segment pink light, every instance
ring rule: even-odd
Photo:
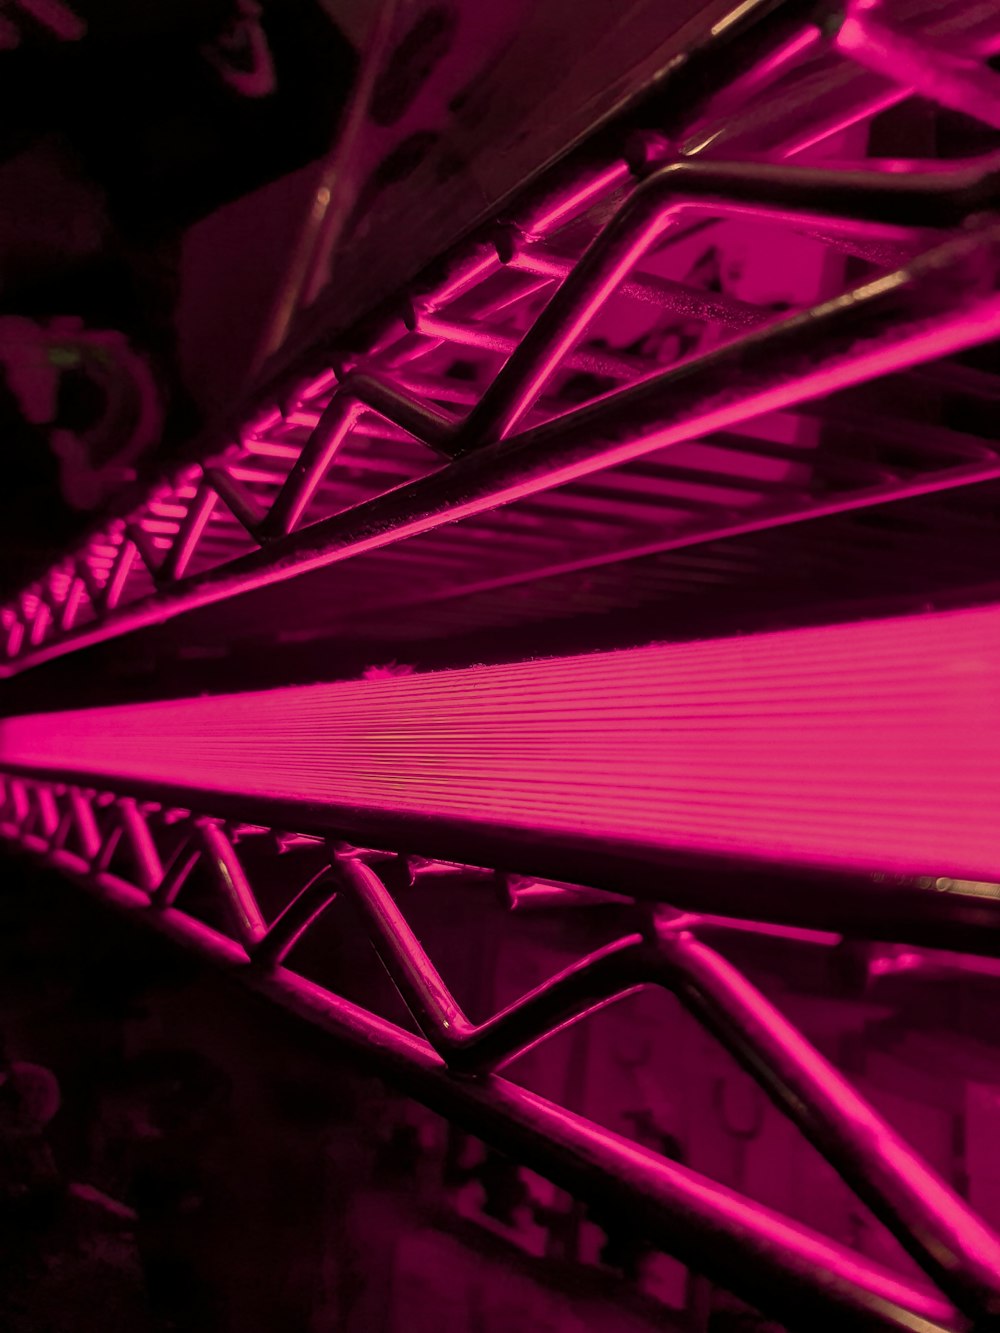
[[[159,518],[177,518],[182,519],[187,515],[187,510],[183,505],[167,503],[160,501],[149,501],[146,507],[149,513]]]
[[[261,416],[249,424],[246,433],[251,434],[258,432],[264,432],[282,423],[282,411],[276,407],[268,410]]]
[[[1000,878],[1000,735],[1000,607],[512,665],[6,719],[0,725],[0,763],[303,801],[612,839],[638,848],[676,848],[917,875],[953,875],[984,883]]]
[[[30,635],[30,641],[32,645],[36,645],[42,641],[51,618],[51,612],[44,602],[39,602],[33,618]]]
[[[629,182],[630,170],[624,162],[614,162],[595,175],[584,177],[552,200],[547,202],[522,230],[531,237],[542,238]]]
[[[911,89],[939,105],[950,107],[995,128],[1000,128],[1000,79],[988,69],[968,57],[954,55],[927,41],[915,39],[881,22],[877,15],[880,5],[855,0],[839,30],[836,41],[837,48],[865,67]]]
[[[314,429],[321,419],[321,413],[316,411],[306,411],[301,409],[290,412],[286,418],[284,424],[289,427],[296,426]]]
[[[247,449],[249,454],[254,455],[286,459],[293,461],[298,458],[301,452],[301,447],[268,440],[259,439],[248,442]]]
[[[14,657],[19,653],[23,643],[24,633],[24,626],[21,621],[17,620],[12,623],[9,632],[7,642],[7,652],[9,657]]]
[[[300,391],[300,396],[304,401],[314,398],[328,391],[336,385],[338,377],[336,370],[329,369],[324,371],[303,386]],[[277,420],[281,421],[281,414],[277,413]],[[267,423],[274,424],[269,416]],[[267,429],[266,425],[262,428]]]
[[[237,465],[232,465],[227,469],[230,476],[235,480],[250,482],[259,482],[273,484],[284,479],[283,475],[268,471]]]
[[[74,577],[70,582],[62,612],[61,623],[63,629],[71,629],[75,623],[76,619],[85,590],[85,586],[82,580]]]

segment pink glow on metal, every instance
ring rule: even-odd
[[[632,174],[626,162],[614,162],[601,171],[583,178],[564,192],[556,199],[547,202],[546,207],[531,218],[530,223],[525,229],[525,234],[532,238],[541,238],[578,215],[616,190],[629,183]]]
[[[995,128],[1000,128],[1000,78],[976,60],[953,54],[931,43],[900,32],[887,24],[881,16],[883,7],[874,0],[854,0],[838,33],[836,43],[840,51],[865,67],[911,89],[939,105],[949,107]]]
[[[852,1251],[815,1233],[808,1235],[788,1219],[725,1188],[711,1183],[690,1169],[656,1155],[641,1146],[607,1129],[599,1137],[616,1156],[616,1169],[623,1174],[631,1171],[640,1176],[659,1176],[683,1190],[693,1209],[707,1208],[714,1197],[735,1228],[751,1228],[765,1250],[773,1248],[791,1250],[808,1265],[837,1274],[837,1280],[862,1282],[878,1299],[907,1312],[905,1325],[916,1333],[940,1333],[942,1325],[951,1327],[954,1316],[953,1308],[934,1293],[916,1290],[887,1269],[876,1270]],[[553,1121],[569,1130],[579,1121],[573,1111],[554,1108]],[[518,1091],[527,1105],[544,1105],[543,1101],[528,1090]]]
[[[783,925],[776,923],[698,913],[669,920],[667,924],[671,930],[686,928],[699,930],[712,928],[740,933],[755,934],[796,943],[819,947],[836,947],[842,943],[843,936],[831,932]]]
[[[65,630],[71,629],[76,619],[85,590],[82,580],[74,577],[70,583],[62,610],[61,617],[61,627]]]
[[[6,647],[8,655],[12,657],[16,656],[19,652],[23,641],[25,630],[23,622],[19,621],[15,621],[10,627],[8,634]]]
[[[255,439],[247,443],[248,454],[255,456],[279,458],[293,461],[299,457],[301,450],[298,446],[260,439]]]
[[[1000,336],[1000,297],[993,297],[946,321],[941,321],[912,336],[889,345],[876,345],[868,355],[855,353],[839,361],[829,362],[812,373],[753,395],[675,420],[623,444],[511,486],[505,490],[450,507],[446,513],[423,516],[367,538],[360,539],[346,547],[297,561],[297,569],[304,573],[436,528],[444,521],[456,521],[581,478],[599,470],[625,463],[651,452],[743,424],[767,412],[778,412],[880,375],[890,374],[938,357],[945,356]],[[281,575],[269,569],[247,583],[247,587],[262,587],[276,581]],[[863,290],[899,280],[892,275]],[[831,500],[828,512],[837,512],[838,502]]]
[[[871,3],[855,3],[835,39],[841,53],[884,74],[894,82],[881,99],[845,109],[843,119],[809,131],[809,141],[787,137],[770,154],[774,160],[790,157],[911,93],[911,86],[941,104],[957,106],[996,125],[1000,79],[968,57],[990,54],[1000,40],[998,34],[969,38],[962,23],[947,15],[923,25],[924,33],[918,40],[887,27],[879,17],[879,7]],[[619,160],[571,179],[530,210],[519,229],[531,239],[548,235],[633,182],[635,164]],[[764,56],[747,75],[731,84],[712,100],[713,118],[755,89],[759,92],[811,49],[823,34],[817,24],[808,23]],[[274,429],[299,424],[307,427],[316,414],[267,407],[239,434],[244,457],[255,454],[295,462],[300,446],[254,438]],[[587,463],[559,470],[540,483],[537,478],[524,486],[449,513],[449,519],[468,516],[627,459],[658,445],[656,441],[604,455]],[[482,241],[453,281],[418,301],[418,316],[436,310],[502,265],[494,240]],[[16,658],[28,647],[27,658],[38,663],[51,655],[52,630],[70,628],[75,611],[67,617],[31,619],[18,632],[9,631],[9,655]],[[509,433],[516,420],[525,417],[551,373],[565,363],[564,357],[585,327],[592,308],[580,317],[515,403],[515,413],[499,433]],[[135,564],[135,552],[126,548],[110,578],[101,613],[138,596],[138,580],[128,578]],[[432,339],[413,350],[412,330],[397,321],[381,340],[357,352],[345,366],[390,345],[397,361],[426,354]],[[209,515],[201,512],[185,526],[186,538],[168,558],[164,584],[183,576]],[[328,556],[323,563],[361,553],[398,538],[419,533],[441,521],[439,517],[419,521],[392,534],[352,543],[349,549]],[[194,488],[185,486],[157,492],[158,499],[141,510],[158,518],[181,518],[185,507],[169,502],[194,498]],[[338,383],[339,371],[331,368],[298,385],[294,396],[300,406],[328,394]],[[858,364],[858,378],[900,368],[890,357],[883,364],[876,357]],[[276,474],[230,467],[229,474],[238,479],[269,484],[280,479]],[[648,161],[667,155],[668,142],[650,134],[645,148]],[[703,142],[694,134],[681,150],[684,156],[712,147],[713,135],[707,131]],[[853,381],[838,381],[835,376],[801,396],[791,395],[789,404]],[[465,341],[492,342],[499,351],[509,350],[498,335],[473,331]],[[939,353],[932,351],[933,337],[917,358],[951,352],[966,344],[944,342]],[[738,424],[756,412],[769,410],[758,397],[752,412],[724,420],[723,425]],[[478,312],[477,318],[493,315],[505,305],[509,296]],[[662,443],[694,438],[666,431]],[[216,552],[208,562],[223,565],[231,555]],[[452,342],[460,326],[443,319]],[[173,532],[168,526],[156,527],[140,518],[148,531]],[[702,428],[711,429],[720,418],[709,413]],[[160,551],[169,549],[161,540],[150,544]],[[304,560],[296,566],[304,571],[315,566]],[[274,581],[262,573],[258,585]],[[724,214],[729,206],[718,205],[714,212]],[[95,625],[93,639],[104,637]],[[301,518],[301,512],[290,510],[291,518]],[[719,27],[734,21],[731,13]],[[173,513],[158,512],[155,503]],[[433,321],[421,332],[434,331]]]
[[[338,378],[337,372],[331,368],[324,371],[303,385],[301,389],[301,399],[307,401],[327,393],[336,386]],[[276,420],[281,421],[280,412]]]
[[[948,322],[938,324],[899,342],[874,347],[867,355],[854,354],[844,361],[829,363],[800,378],[698,414],[696,430],[689,419],[667,423],[653,433],[609,450],[596,459],[590,458],[577,465],[556,470],[540,483],[533,481],[522,487],[513,487],[502,497],[503,504],[546,487],[567,483],[600,468],[611,467],[630,461],[654,449],[663,448],[715,431],[722,431],[769,412],[778,412],[865,381],[943,356],[1000,336],[1000,297],[987,300]],[[890,275],[870,284],[866,292],[900,283],[899,275]],[[525,388],[525,400],[533,399],[538,384],[535,380]],[[465,516],[466,506],[451,511],[454,518]],[[850,295],[840,299],[848,305]]]
[[[0,725],[0,763],[307,802],[612,839],[639,848],[676,848],[902,874],[960,876],[985,885],[1000,877],[1000,823],[994,818],[1000,785],[1000,607],[504,666],[6,719]]]
[[[963,1256],[963,1261],[981,1274],[989,1291],[1000,1279],[1000,1241],[955,1192],[855,1090],[850,1083],[755,986],[724,958],[689,936],[686,947],[695,963],[704,958],[705,970],[724,984],[729,1008],[739,1013],[741,1026],[752,1034],[758,1027],[794,1068],[800,1088],[811,1087],[818,1115],[836,1124],[849,1126],[867,1152],[875,1148],[880,1171],[899,1180],[944,1229],[948,1244]]]
[[[176,518],[181,519],[186,516],[187,510],[183,505],[167,503],[160,501],[149,501],[146,507],[150,513],[160,518]]]
[[[51,612],[45,603],[40,603],[33,617],[31,626],[30,641],[34,646],[40,643],[44,635],[48,623],[51,618]]]

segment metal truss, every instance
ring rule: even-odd
[[[231,431],[143,491],[3,611],[0,672],[8,674],[268,585],[351,559],[355,602],[390,605],[412,584],[415,600],[447,599],[468,582],[506,584],[1000,479],[997,441],[967,431],[846,419],[836,391],[913,369],[985,400],[998,396],[993,377],[948,358],[1000,337],[1000,155],[941,162],[808,165],[809,149],[913,94],[1000,130],[1000,79],[985,62],[1000,49],[996,6],[911,0],[894,8],[755,0],[689,56],[621,126],[610,125],[360,329],[310,346],[267,382]],[[618,863],[613,850],[521,848],[506,829],[466,846],[456,829],[334,829],[334,815],[298,825],[267,805],[96,788],[69,774],[3,776],[0,836],[223,968],[242,984],[324,1031],[376,1073],[583,1199],[624,1212],[653,1242],[793,1329],[983,1330],[1000,1325],[1000,1240],[712,943],[736,926],[697,913],[733,914],[748,901],[760,918],[954,947],[971,933],[990,950],[998,917],[995,893],[966,904],[971,916],[955,926],[948,894],[895,901],[908,887],[860,884],[835,895],[783,894],[778,869],[756,872],[749,894],[662,887],[662,868]],[[905,1246],[930,1279],[923,1286],[507,1080],[498,1072],[523,1050],[642,986],[667,988],[728,1049]],[[635,915],[635,927],[479,1025],[466,1018],[405,920],[397,891],[425,872],[427,856],[492,866],[539,859],[534,872],[587,886],[538,890],[571,908],[610,888]],[[785,313],[648,272],[643,263],[679,239],[737,216],[810,237],[866,266],[864,279],[811,308]],[[344,999],[294,969],[295,950],[336,896],[350,899],[421,1032],[418,1036]],[[611,299],[622,297],[716,331],[715,347],[672,363],[588,341],[587,327]],[[765,414],[791,410],[845,427],[842,436],[814,454],[804,480],[797,450],[743,429]],[[243,852],[250,842],[273,858],[287,884],[277,913],[263,912]],[[608,500],[652,494],[662,515],[599,519]],[[185,893],[195,869],[210,888],[218,929],[189,912]],[[672,464],[666,448],[700,440],[718,448],[717,464]],[[304,880],[285,850],[307,846],[322,863]],[[758,481],[760,460],[790,465],[785,479]],[[498,511],[509,516],[508,542],[496,541]],[[355,558],[378,551],[387,559],[375,570]],[[516,902],[517,884],[487,872]]]
[[[827,138],[916,93],[993,128],[1000,127],[1000,78],[983,62],[1000,47],[1000,29],[992,6],[901,4],[891,21],[872,3],[837,6],[757,1],[681,62],[612,150],[613,126],[411,286],[389,313],[324,348],[314,346],[262,389],[235,431],[147,490],[3,610],[0,670],[9,673],[272,583],[375,551],[386,557],[376,571],[357,561],[355,592],[374,606],[401,597],[397,553],[425,598],[449,597],[465,575],[450,538],[453,524],[491,587],[876,505],[1000,478],[996,442],[956,430],[870,428],[865,449],[824,447],[808,477],[754,483],[755,463],[801,457],[742,428],[775,409],[820,414],[836,390],[922,365],[969,388],[976,377],[943,359],[1000,334],[998,198],[1000,159],[808,167],[794,161]],[[834,252],[861,258],[876,275],[813,308],[779,318],[772,309],[642,271],[646,256],[735,215],[818,237]],[[587,342],[586,328],[614,295],[715,328],[720,346],[676,364]],[[711,442],[726,457],[712,466],[673,466],[661,450],[693,441]],[[631,519],[595,519],[610,498],[632,503]],[[496,542],[496,512],[503,506],[515,540]],[[570,376],[577,382],[571,411],[560,395]]]
[[[479,1025],[466,1017],[412,931],[397,902],[399,885],[412,885],[431,864],[423,859],[223,820],[114,792],[10,775],[3,780],[0,835],[96,894],[209,959],[253,990],[329,1034],[395,1085],[589,1202],[622,1209],[651,1241],[795,1329],[950,1330],[991,1327],[1000,1303],[1000,1239],[708,939],[739,924],[635,905],[635,929],[585,957]],[[666,988],[731,1053],[899,1239],[937,1286],[925,1288],[893,1274],[846,1248],[498,1076],[513,1057],[607,1004],[646,985]],[[295,972],[290,956],[336,896],[349,898],[420,1031],[419,1038]],[[286,857],[284,906],[267,921],[240,852],[249,842],[277,857],[298,846],[315,852],[308,875],[294,874],[295,857]],[[222,926],[214,929],[185,910],[185,886],[199,864]],[[570,887],[537,886],[524,890],[572,908],[595,896]],[[503,884],[507,906],[517,905],[518,884]]]

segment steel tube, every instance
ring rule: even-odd
[[[104,902],[110,902],[224,968],[244,986],[318,1028],[374,1072],[588,1202],[626,1213],[651,1241],[802,1333],[839,1333],[846,1326],[872,1333],[950,1333],[958,1328],[954,1309],[946,1299],[883,1269],[830,1240],[497,1076],[476,1080],[454,1077],[426,1042],[280,967],[268,973],[247,965],[242,948],[174,909],[151,909],[145,895],[108,875],[92,878],[69,858],[57,855],[50,860]]]
[[[494,443],[430,475],[294,533],[269,548],[208,571],[24,655],[9,673],[286,579],[489,510],[659,449],[732,427],[768,411],[792,407],[850,386],[1000,337],[1000,295],[995,291],[1000,258],[1000,227],[995,225],[949,242],[914,261],[907,270],[877,280],[849,294],[755,332],[694,361],[684,363],[520,435]],[[969,295],[956,306],[956,292]]]
[[[716,1034],[801,1129],[921,1264],[970,1316],[995,1318],[1000,1309],[1000,1241],[967,1204],[851,1086],[848,1082],[743,975],[722,956],[687,931],[673,931],[668,926],[661,932],[657,949],[650,954],[645,974],[668,986],[703,1025]]]

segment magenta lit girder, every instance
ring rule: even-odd
[[[975,485],[998,477],[996,451],[972,435],[924,427],[908,441],[814,457],[803,437],[764,438],[747,423],[797,410],[804,422],[838,390],[919,367],[945,386],[955,381],[947,357],[994,339],[1000,327],[995,214],[1000,158],[829,163],[823,148],[852,152],[851,127],[916,91],[998,126],[996,76],[981,61],[1000,46],[993,16],[977,5],[915,6],[921,24],[897,34],[871,5],[857,5],[838,27],[819,6],[757,4],[740,9],[749,49],[757,9],[786,14],[769,50],[729,88],[707,92],[740,57],[732,26],[689,56],[690,76],[703,93],[668,112],[670,138],[654,123],[623,136],[621,156],[596,161],[579,153],[498,220],[416,280],[387,317],[323,364],[315,351],[262,387],[239,430],[159,482],[3,610],[3,669],[8,673],[338,562],[379,553],[355,566],[372,613],[403,598],[395,555],[404,558],[424,601],[457,596],[468,585],[508,586],[553,570],[593,568],[631,554],[677,550],[718,538]],[[789,313],[670,276],[691,235],[735,221],[752,226],[753,246],[779,268],[802,269],[801,288],[825,299]],[[700,351],[677,360],[611,346],[601,318],[622,317],[623,301],[632,311],[672,309],[704,330]],[[590,384],[590,399],[568,411],[559,394],[569,378]],[[619,519],[588,532],[603,506],[618,501]],[[886,69],[897,50],[905,83],[885,84]],[[754,100],[752,115],[732,117],[739,89]],[[839,274],[832,287],[808,276],[818,266]],[[846,281],[852,257],[868,275],[853,287]],[[477,552],[474,574],[450,548]]]
[[[327,340],[302,337],[276,359],[235,427],[200,443],[4,609],[0,668],[13,688],[43,665],[90,647],[124,654],[154,626],[181,642],[202,607],[224,616],[285,584],[290,643],[318,624],[330,642],[399,637],[399,652],[476,614],[514,640],[501,665],[51,713],[36,705],[0,723],[1,834],[106,899],[215,961],[246,985],[327,1032],[381,1074],[581,1197],[626,1209],[654,1242],[795,1329],[984,1330],[1000,1318],[1000,1242],[971,1208],[718,949],[740,931],[790,936],[809,949],[853,939],[903,942],[954,967],[989,966],[1000,922],[999,615],[989,562],[1000,449],[986,422],[1000,393],[982,353],[1000,334],[1000,126],[1000,17],[989,4],[773,4],[740,5],[656,84],[366,321]],[[907,1278],[499,1076],[508,1060],[619,996],[644,986],[665,987],[738,1059],[908,1250],[928,1280]],[[601,609],[679,575],[669,560],[713,551],[711,543],[830,521],[882,520],[903,512],[947,529],[953,496],[980,496],[977,605],[931,614],[909,602],[907,614],[765,634],[519,660],[517,630],[569,597]],[[409,926],[398,900],[444,863],[464,865],[515,911],[619,903],[630,929],[478,1025],[466,1017]],[[294,968],[294,952],[336,897],[349,898],[419,1028],[419,1037],[342,998]],[[914,96],[958,119],[972,151],[901,159],[868,152],[875,118]],[[965,415],[945,428],[920,414],[920,393],[960,397]],[[283,901],[264,907],[253,878],[262,860],[278,868]],[[706,236],[735,263],[732,281],[698,268]],[[215,924],[187,909],[194,874],[210,885]],[[664,310],[677,318],[670,339],[656,332]],[[290,847],[309,852],[309,874],[298,872]],[[293,596],[321,574],[323,596]],[[856,396],[878,383],[888,406]]]

